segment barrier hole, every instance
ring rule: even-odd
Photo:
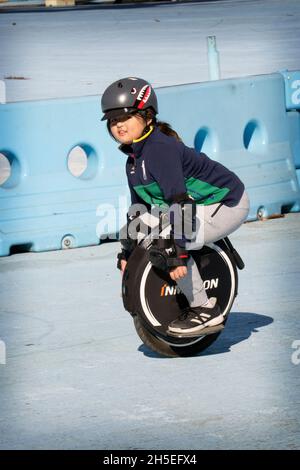
[[[218,149],[218,141],[215,132],[210,129],[206,127],[202,127],[197,133],[195,137],[194,144],[195,149],[200,152],[202,152],[208,155],[211,155],[217,153]]]
[[[97,174],[98,168],[98,158],[96,153],[94,149],[90,145],[84,144],[78,144],[72,148],[68,155],[67,159],[67,163],[68,169],[72,175],[82,180],[86,180],[91,179]]]
[[[14,154],[7,150],[3,150],[0,154],[0,187],[6,189],[10,189],[16,187],[20,183],[22,175],[21,172],[21,165],[18,159]]]
[[[68,156],[68,163],[67,161],[69,171],[70,171],[73,176],[78,177],[82,176],[85,171],[86,171],[88,164],[88,160],[87,155],[85,151],[81,146],[77,145],[77,146],[73,148],[70,152]]]
[[[11,174],[11,165],[7,157],[2,153],[0,153],[0,186],[2,185],[10,178]]]
[[[261,123],[256,120],[251,120],[246,126],[244,130],[243,136],[243,140],[244,146],[248,151],[255,153],[262,153],[266,150],[267,142],[267,135],[266,130],[262,123]]]
[[[30,252],[33,245],[32,243],[26,243],[22,244],[12,245],[10,248],[10,255],[23,253]]]

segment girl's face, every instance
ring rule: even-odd
[[[116,140],[123,144],[130,144],[141,137],[146,124],[143,118],[138,114],[133,115],[123,115],[119,117],[110,120],[109,124],[110,128],[112,134]],[[149,120],[146,125],[148,125],[152,122]]]

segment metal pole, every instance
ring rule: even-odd
[[[209,72],[209,76],[210,80],[216,80],[220,79],[220,69],[219,54],[217,50],[216,40],[216,36],[208,36],[207,38],[208,58]]]
[[[0,80],[0,104],[5,104],[6,102],[6,85],[4,80]]]

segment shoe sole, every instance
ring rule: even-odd
[[[168,335],[173,337],[180,338],[196,338],[202,336],[204,336],[217,333],[222,331],[225,327],[223,323],[218,325],[209,327],[211,326],[206,327],[199,332],[198,334],[192,333],[175,333],[168,330]]]
[[[216,326],[224,322],[224,317],[221,313],[219,316],[203,324],[193,328],[185,329],[178,328],[168,327],[168,332],[173,333],[182,334],[186,335],[187,334],[192,335],[190,334],[196,333],[197,337],[197,333],[206,328]]]

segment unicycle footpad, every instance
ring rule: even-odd
[[[200,336],[204,336],[213,334],[221,332],[224,328],[225,326],[222,322],[222,324],[214,326],[208,327],[203,328],[197,335],[193,334],[181,333],[183,334],[173,333],[169,331],[168,334],[177,338],[199,338]]]

